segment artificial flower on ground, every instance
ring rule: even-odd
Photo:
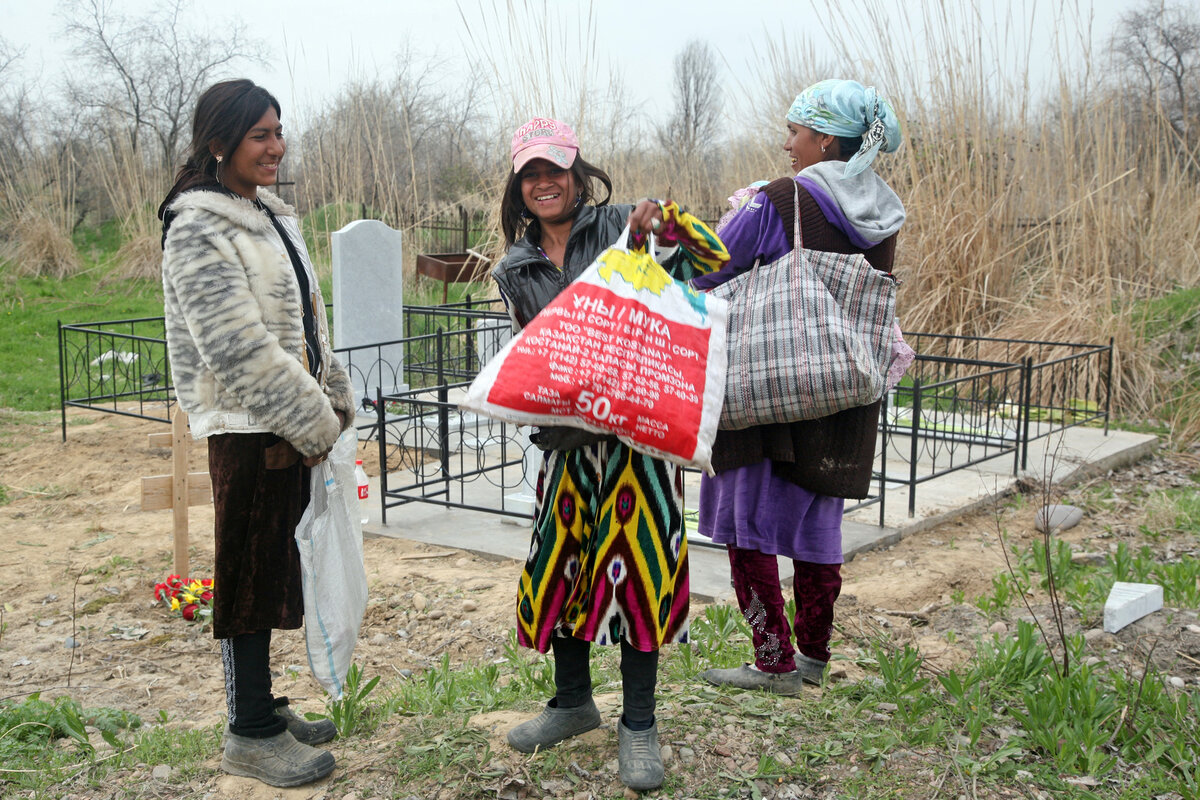
[[[192,579],[185,581],[179,574],[168,575],[166,581],[155,584],[154,591],[155,600],[167,604],[172,612],[177,612],[185,620],[194,621],[211,617],[212,611],[211,603],[213,596],[213,579]]]

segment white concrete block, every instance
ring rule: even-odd
[[[1163,591],[1160,585],[1122,582],[1115,582],[1105,603],[1103,628],[1105,632],[1116,633],[1131,623],[1163,608]]]

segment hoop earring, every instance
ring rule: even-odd
[[[824,154],[826,153],[826,146],[822,145],[821,144],[820,149],[821,153]]]

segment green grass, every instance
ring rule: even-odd
[[[60,407],[59,366],[57,325],[158,316],[163,314],[161,285],[156,281],[130,281],[110,279],[113,257],[122,243],[119,227],[114,221],[95,227],[82,227],[76,232],[75,243],[86,266],[80,274],[65,280],[13,277],[5,264],[0,262],[0,386],[0,409],[31,411],[51,410]],[[320,270],[322,289],[327,300],[332,300],[332,283],[328,267],[328,236],[322,233],[330,225],[335,230],[351,218],[358,218],[345,207],[325,207],[305,217],[304,226],[315,258],[324,268]],[[424,279],[407,288],[404,301],[412,306],[441,304],[441,283]],[[448,302],[459,302],[469,294],[479,298],[491,288],[488,283],[450,284]]]
[[[1072,562],[1070,545],[1061,540],[1055,540],[1050,552],[1050,561],[1059,595],[1089,624],[1098,624],[1103,616],[1103,607],[1114,582],[1154,583],[1163,586],[1164,604],[1170,607],[1193,608],[1200,606],[1200,559],[1183,554],[1164,561],[1147,545],[1135,551],[1124,542],[1099,565]],[[1017,607],[1023,610],[1021,596],[1034,585],[1046,590],[1046,545],[1036,539],[1030,548],[1022,550],[1013,549],[1013,575],[1006,571],[992,576],[992,592],[974,598],[974,604],[991,619],[1002,617]]]
[[[37,411],[57,408],[60,403],[57,323],[73,323],[163,315],[161,286],[153,282],[104,282],[107,270],[95,266],[76,276],[62,281],[39,278],[14,279],[5,286],[5,298],[0,304],[3,323],[0,327],[0,408]]]
[[[1177,794],[1192,798],[1200,788],[1200,769],[1192,756],[1200,731],[1200,691],[1170,691],[1156,673],[1142,681],[1102,663],[1087,667],[1082,636],[1070,640],[1072,671],[1061,675],[1032,625],[1021,621],[1011,637],[981,637],[974,657],[956,669],[930,670],[915,649],[879,635],[837,643],[868,675],[861,681],[827,683],[818,701],[709,687],[695,680],[697,667],[738,663],[748,649],[748,629],[735,607],[707,606],[693,621],[692,643],[666,649],[660,662],[659,709],[668,743],[706,755],[726,742],[763,742],[750,760],[707,759],[700,768],[672,762],[659,796],[770,798],[782,783],[833,790],[842,798],[909,798],[915,786],[971,787],[980,797],[1019,783],[1057,796],[1107,798]],[[591,737],[527,757],[492,748],[490,737],[470,722],[472,715],[506,708],[533,713],[553,690],[549,660],[509,642],[500,658],[485,664],[452,664],[448,658],[410,678],[384,682],[357,672],[352,725],[339,742],[380,768],[334,777],[333,795],[353,790],[368,796],[408,796],[447,785],[459,786],[463,797],[493,796],[502,785],[574,785],[574,792],[606,792],[608,764],[616,757],[615,737]],[[140,721],[114,709],[86,710],[66,698],[49,703],[34,698],[0,705],[0,749],[10,769],[38,765],[38,770],[7,775],[13,786],[58,797],[67,789],[56,783],[70,770],[90,785],[111,785],[136,764],[170,764],[170,791],[213,779],[211,761],[219,746],[219,728],[184,732],[162,727],[139,729]],[[620,694],[619,648],[594,648],[592,676],[597,694]],[[95,725],[117,748],[101,760],[82,731],[85,724]],[[1080,788],[1083,778],[1099,781],[1093,788]]]

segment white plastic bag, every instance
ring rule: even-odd
[[[327,459],[311,471],[312,485],[310,501],[295,532],[302,570],[306,642],[309,664],[316,679],[335,700],[340,699],[366,606],[367,590],[360,521],[356,513],[358,505],[355,472],[357,434],[353,428],[340,435]]]

